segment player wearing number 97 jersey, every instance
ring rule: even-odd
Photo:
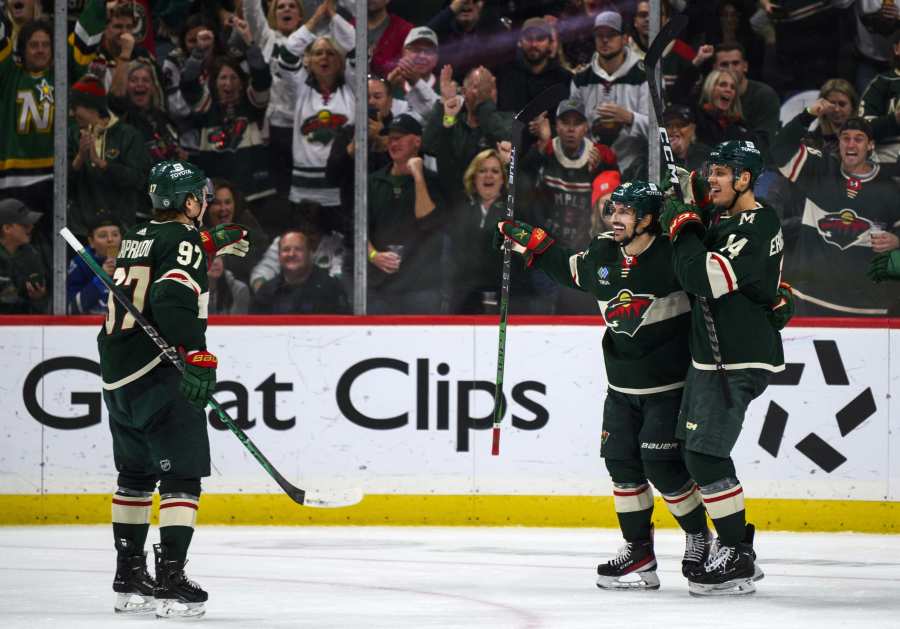
[[[206,248],[195,223],[200,220],[208,202],[207,179],[201,170],[186,162],[163,162],[153,167],[149,177],[149,192],[154,208],[154,220],[134,227],[124,236],[113,279],[168,343],[184,352],[185,370],[183,375],[163,358],[155,344],[127,311],[110,296],[107,318],[98,338],[105,401],[109,414],[118,483],[112,502],[112,520],[118,567],[112,588],[117,594],[115,611],[127,613],[154,612],[160,616],[197,616],[203,614],[207,593],[184,576],[184,567],[199,504],[201,478],[210,475],[210,455],[204,406],[215,384],[216,357],[205,349],[208,297]],[[160,495],[160,544],[155,546],[156,574],[152,579],[146,569],[144,546],[149,528],[152,495],[158,484]]]

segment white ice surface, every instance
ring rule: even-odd
[[[691,628],[740,629],[861,627],[867,629],[900,627],[900,536],[760,532],[755,545],[766,575],[754,596],[739,598],[699,599],[690,597],[679,569],[684,537],[672,529],[657,532],[656,547],[662,589],[656,592],[606,592],[594,586],[595,564],[612,556],[620,543],[618,531],[593,529],[308,527],[200,527],[195,535],[187,573],[210,593],[207,616],[199,621],[205,629],[249,627],[383,628],[476,627],[505,628]],[[71,526],[67,527],[0,527],[0,625],[3,629],[140,627],[183,626],[183,621],[155,621],[152,616],[125,618],[112,614],[114,555],[109,527]]]

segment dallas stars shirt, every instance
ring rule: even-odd
[[[800,233],[796,245],[786,252],[784,278],[793,285],[796,297],[841,314],[862,315],[885,315],[891,299],[891,288],[887,285],[870,282],[865,274],[873,254],[870,238],[873,228],[900,234],[900,191],[891,177],[876,163],[868,175],[862,176],[847,175],[842,170],[838,159],[801,143],[802,131],[814,118],[808,114],[800,114],[779,133],[773,152],[783,175],[798,186],[805,196]]]
[[[644,395],[682,388],[689,363],[688,332],[690,324],[690,305],[688,297],[675,279],[672,263],[672,246],[667,238],[657,236],[646,250],[637,256],[627,256],[609,232],[594,238],[586,250],[576,253],[555,244],[535,259],[535,264],[562,285],[582,290],[596,297],[606,328],[602,344],[609,388],[622,393]]]
[[[25,187],[49,181],[53,175],[53,153],[54,147],[53,122],[55,111],[53,67],[38,73],[29,72],[13,58],[14,43],[10,37],[11,25],[6,20],[5,13],[0,13],[0,99],[3,105],[0,109],[0,198],[4,189]],[[70,54],[70,84],[79,78],[93,58],[100,43],[106,20],[105,3],[101,0],[90,0],[81,15],[69,40]]]
[[[204,349],[209,295],[206,258],[199,232],[192,226],[173,221],[160,222],[153,221],[136,226],[125,234],[117,259],[113,278],[140,311],[170,345],[188,350]],[[103,388],[109,390],[118,388],[136,380],[156,367],[163,359],[160,350],[133,318],[110,294],[106,321],[98,336]]]
[[[772,208],[758,203],[754,207],[731,217],[724,215],[714,217],[703,241],[694,231],[684,230],[673,244],[675,274],[683,289],[695,297],[705,297],[714,321],[723,363],[728,370],[755,368],[775,372],[784,370],[783,348],[780,335],[769,322],[768,315],[777,293],[783,256],[783,239],[779,217]],[[693,366],[702,370],[716,370],[700,300],[694,299],[692,304],[690,346]]]

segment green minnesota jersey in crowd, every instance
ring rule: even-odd
[[[53,177],[53,156],[54,146],[53,123],[55,112],[54,78],[53,65],[41,72],[29,72],[14,56],[15,43],[11,37],[11,24],[0,18],[0,121],[0,190],[29,186],[49,180]],[[106,6],[104,0],[89,0],[69,38],[69,83],[73,83],[84,73],[99,47],[106,22]]]
[[[608,232],[595,238],[584,252],[574,253],[556,244],[535,258],[535,264],[563,285],[583,290],[596,297],[607,328],[602,343],[608,383],[611,389],[628,394],[650,394],[682,388],[690,360],[688,342],[690,319],[690,300],[676,281],[672,263],[672,247],[668,238],[657,236],[648,248],[638,256],[627,256]]]
[[[780,333],[769,323],[768,314],[775,300],[780,281],[784,246],[780,221],[775,211],[770,207],[757,203],[755,207],[731,216],[723,214],[714,218],[703,240],[695,232],[685,230],[674,242],[675,274],[683,288],[692,295],[706,297],[714,320],[723,362],[727,369],[759,368],[774,372],[784,370],[784,358]],[[691,354],[694,366],[702,370],[715,370],[710,341],[699,300],[694,302],[692,310],[691,337]]]
[[[188,350],[205,349],[205,335],[209,297],[206,254],[202,246],[200,233],[195,227],[174,221],[152,222],[137,225],[124,236],[116,262],[116,268],[113,278],[135,305],[170,345]],[[106,390],[119,388],[149,372],[162,361],[162,353],[129,313],[110,295],[107,319],[98,336],[103,385]]]

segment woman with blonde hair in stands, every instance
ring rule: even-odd
[[[290,223],[307,220],[323,235],[333,231],[349,236],[352,217],[341,214],[339,188],[330,184],[325,177],[326,164],[333,141],[339,132],[355,121],[355,98],[352,87],[352,67],[346,61],[346,51],[355,47],[355,28],[336,12],[334,0],[325,0],[305,24],[293,33],[285,42],[289,52],[303,57],[303,66],[291,76],[295,92],[293,116],[293,168],[289,199],[292,205]],[[303,200],[318,203],[321,209],[313,216],[301,216],[303,210],[300,205]],[[329,35],[317,37],[316,32],[327,25]],[[308,203],[303,207],[316,207]]]
[[[471,161],[465,171],[462,181],[467,200],[453,210],[453,219],[449,228],[450,248],[454,253],[451,259],[451,285],[447,291],[450,299],[450,314],[481,314],[497,312],[503,253],[491,246],[498,221],[505,220],[508,178],[507,167],[509,159],[508,142],[503,142],[498,149],[483,149]],[[526,273],[520,256],[514,256],[512,262],[516,267],[511,276],[515,286],[513,290],[517,297],[515,304],[526,307],[533,300],[519,297],[534,292],[531,284],[532,274]]]
[[[819,93],[819,101],[822,105],[821,110],[803,141],[808,145],[839,157],[838,135],[841,128],[848,118],[854,115],[859,105],[859,96],[854,87],[848,81],[838,78],[833,78],[825,82],[822,86]],[[812,109],[811,105],[808,110]]]
[[[699,66],[714,54],[713,46],[702,46],[688,70],[680,73],[671,90],[671,101],[692,107],[695,113],[697,141],[710,146],[715,146],[725,141],[734,140],[749,140],[758,143],[756,136],[745,124],[738,88],[738,80],[730,70],[713,69],[705,78],[702,85],[699,101],[694,101],[691,90],[699,74]]]

